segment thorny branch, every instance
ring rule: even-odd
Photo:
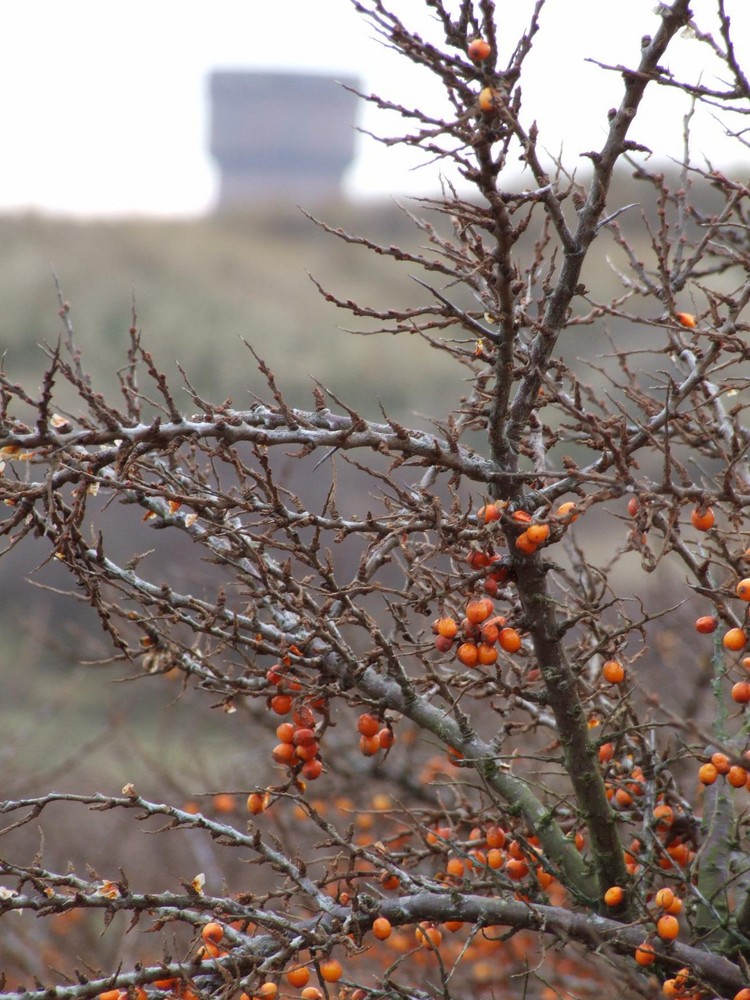
[[[59,974],[24,994],[80,1000],[115,989],[113,1000],[225,995],[236,989],[273,1000],[285,972],[310,966],[330,996],[338,979],[326,966],[335,950],[353,971],[339,996],[450,998],[481,987],[476,956],[506,957],[516,935],[535,933],[518,979],[525,996],[541,996],[548,980],[569,996],[576,975],[599,994],[614,969],[635,996],[652,995],[635,948],[654,948],[654,970],[684,977],[681,997],[735,993],[746,981],[750,889],[746,818],[729,789],[745,786],[747,681],[748,535],[743,519],[750,497],[746,411],[750,251],[747,184],[689,162],[691,118],[703,105],[745,115],[748,87],[725,1],[717,0],[714,23],[701,24],[686,0],[663,5],[632,66],[617,65],[623,96],[582,176],[544,153],[543,126],[528,120],[520,86],[544,22],[545,3],[536,2],[524,32],[508,46],[493,0],[426,1],[434,37],[424,37],[381,0],[351,0],[382,42],[443,82],[449,116],[371,95],[377,107],[396,111],[415,131],[381,141],[414,146],[458,171],[439,197],[419,200],[419,249],[381,243],[310,218],[334,239],[407,267],[421,301],[404,308],[364,304],[316,285],[329,302],[389,333],[415,333],[452,359],[470,390],[426,432],[389,413],[373,421],[316,383],[311,409],[292,402],[253,350],[270,397],[243,409],[204,400],[183,376],[196,413],[186,413],[133,323],[117,404],[97,391],[76,344],[70,308],[59,293],[63,331],[36,394],[0,372],[1,534],[6,552],[41,539],[40,581],[64,568],[100,623],[116,661],[140,665],[146,684],[173,670],[229,713],[242,709],[262,735],[280,719],[271,776],[246,788],[249,827],[143,797],[128,783],[121,795],[54,793],[17,797],[0,804],[8,843],[61,806],[132,815],[159,838],[186,834],[234,852],[259,875],[252,891],[206,892],[202,879],[186,871],[181,894],[47,867],[0,860],[0,920],[97,910],[182,934],[181,957],[145,958],[132,969]],[[690,100],[679,178],[655,169],[631,134],[645,96],[676,88]],[[660,657],[685,627],[693,595],[700,595],[697,635],[728,627],[710,653],[711,679],[692,664],[697,721],[672,709]],[[663,62],[684,29],[727,71],[727,85],[675,80]],[[417,924],[416,943],[377,960],[372,934],[379,919],[395,929]],[[347,780],[355,798],[328,814],[310,796],[318,780],[332,792]],[[592,328],[610,348],[576,362],[571,335]],[[707,814],[695,792],[696,770],[705,786],[726,776],[727,787]],[[613,206],[624,161],[632,166],[639,197]],[[76,417],[56,412],[59,382],[74,390],[83,409]],[[205,561],[205,586],[190,589],[181,570],[199,552]],[[594,246],[613,256],[614,292],[594,267]],[[132,555],[123,557],[111,522],[114,510],[132,538]],[[565,968],[549,955],[569,946],[583,959]],[[508,181],[507,164],[520,158],[527,187]],[[661,920],[680,912],[680,941],[673,943]],[[388,782],[385,803],[365,790],[373,776]],[[465,935],[454,949],[442,941],[438,925]],[[668,914],[655,901],[659,889],[678,897]],[[358,839],[356,820],[369,816],[375,832]],[[351,722],[359,742],[353,749],[342,732]]]

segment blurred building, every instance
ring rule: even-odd
[[[320,75],[272,72],[222,71],[213,72],[210,81],[211,111],[211,152],[220,169],[219,211],[255,206],[265,201],[285,201],[307,205],[340,197],[342,175],[353,159],[357,98],[341,84],[357,88],[357,81],[352,79],[337,80]]]

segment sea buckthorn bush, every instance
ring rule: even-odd
[[[0,990],[34,1000],[205,998],[566,997],[745,997],[750,956],[750,864],[747,859],[750,547],[747,407],[750,208],[748,185],[691,149],[696,118],[719,120],[746,161],[750,93],[728,1],[669,0],[644,17],[643,36],[617,66],[589,53],[618,100],[602,113],[587,152],[553,151],[526,103],[524,83],[542,73],[545,87],[567,87],[565,44],[555,66],[534,61],[547,14],[544,2],[528,6],[526,26],[509,38],[501,4],[486,0],[352,0],[380,40],[444,86],[446,104],[429,108],[418,91],[365,98],[399,115],[405,130],[382,141],[421,150],[443,186],[409,207],[421,247],[382,245],[326,222],[309,222],[377,262],[388,256],[417,278],[411,305],[373,305],[319,284],[324,297],[372,336],[417,337],[455,365],[455,398],[436,400],[429,424],[387,412],[362,413],[315,382],[305,404],[285,398],[283,380],[249,347],[268,392],[246,407],[203,399],[189,379],[175,392],[134,322],[124,354],[119,397],[108,398],[91,382],[66,300],[60,299],[62,333],[36,388],[0,373],[4,550],[45,547],[37,578],[68,576],[112,650],[109,666],[145,686],[180,680],[204,711],[243,718],[244,740],[202,746],[197,730],[190,751],[204,765],[243,753],[248,777],[202,797],[180,797],[177,779],[154,798],[123,776],[117,788],[21,794],[0,803],[0,951],[7,966]],[[96,832],[113,813],[181,869],[178,881],[122,867],[119,839]],[[62,815],[75,817],[80,851],[107,848],[107,872],[48,861]],[[680,148],[647,148],[639,130],[644,104],[685,117]],[[639,195],[632,204],[614,201],[616,170],[628,171]],[[687,45],[694,57],[682,76],[670,60]],[[601,31],[618,31],[617,4]],[[78,938],[77,921],[97,933]],[[51,949],[42,927],[61,937]]]

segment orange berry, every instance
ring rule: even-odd
[[[312,986],[308,986],[300,991],[300,997],[304,1000],[323,1000],[324,996],[323,992],[318,987]]]
[[[305,763],[300,772],[303,777],[308,780],[316,780],[321,774],[323,770],[323,764],[321,760],[316,758]]]
[[[490,848],[503,848],[506,841],[506,834],[498,825],[493,825],[488,828],[485,837],[486,845]]]
[[[335,959],[329,959],[320,963],[319,968],[321,977],[325,982],[332,983],[336,982],[343,976],[343,968],[341,962]]]
[[[629,808],[633,803],[633,797],[625,788],[619,788],[615,790],[614,798],[616,803],[622,808]]]
[[[744,680],[734,684],[731,690],[731,698],[736,702],[742,704],[746,703],[750,701],[750,681]]]
[[[615,748],[613,743],[609,742],[599,746],[598,753],[598,759],[601,764],[605,764],[613,760]]]
[[[415,936],[418,944],[424,947],[432,949],[437,949],[440,945],[442,941],[442,936],[440,931],[435,927],[426,922],[418,924],[415,930]]]
[[[469,851],[466,864],[467,864],[467,869],[471,871],[475,867],[484,867],[487,863],[487,857],[484,852],[474,849],[476,850]]]
[[[307,727],[301,727],[294,732],[293,742],[297,747],[306,746],[310,746],[317,743],[317,738],[315,732],[311,729]]]
[[[480,630],[481,637],[483,641],[489,644],[493,644],[497,642],[501,628],[505,626],[506,620],[504,616],[495,616],[482,623]]]
[[[747,779],[747,773],[744,767],[737,765],[735,765],[730,767],[726,775],[726,781],[733,787],[740,788],[745,786]]]
[[[508,627],[501,629],[498,638],[498,642],[502,649],[509,653],[515,653],[521,648],[522,642],[520,635],[515,629]]]
[[[364,713],[359,716],[357,723],[357,727],[358,731],[362,736],[369,737],[375,736],[381,727],[380,721],[373,715],[369,713]]]
[[[477,38],[470,42],[467,49],[467,54],[472,61],[479,62],[486,60],[491,53],[492,49],[488,42],[481,38]]]
[[[722,641],[724,646],[727,650],[736,652],[742,650],[745,646],[747,642],[747,636],[742,628],[735,627],[728,630],[724,635]]]
[[[699,769],[698,774],[698,778],[701,783],[705,785],[713,784],[716,780],[719,772],[713,763],[704,763]]]
[[[296,760],[301,760],[307,762],[312,761],[319,753],[320,748],[319,743],[315,742],[308,745],[297,746],[295,749],[295,756]]]
[[[383,873],[380,878],[380,881],[383,889],[390,891],[394,890],[399,887],[400,881],[396,875],[388,873]]]
[[[498,101],[500,96],[498,91],[494,88],[488,87],[484,87],[479,94],[478,102],[480,110],[486,113],[496,112],[498,105]]]
[[[484,621],[491,615],[494,608],[493,602],[488,598],[480,598],[469,601],[466,607],[466,617],[471,624],[480,624]]]
[[[523,860],[525,857],[523,850],[519,842],[513,839],[508,846],[508,853],[509,857],[519,860]]]
[[[361,735],[359,741],[359,749],[362,755],[369,757],[373,756],[379,752],[380,748],[380,743],[377,735],[369,736]]]
[[[697,324],[695,316],[692,314],[684,312],[676,312],[675,317],[676,321],[682,326],[690,329],[695,328]]]
[[[750,602],[750,578],[744,578],[736,585],[736,594],[740,599]]]
[[[497,504],[491,503],[480,508],[477,512],[477,517],[480,522],[487,523],[501,519],[501,511]]]
[[[270,798],[269,793],[261,793],[255,792],[248,795],[246,806],[248,811],[253,815],[257,815],[263,812],[267,808]]]
[[[537,881],[541,888],[544,889],[548,888],[554,880],[554,876],[549,872],[545,870],[542,866],[538,866],[536,870],[536,875]]]
[[[525,531],[517,537],[514,544],[517,549],[527,555],[533,554],[536,550],[537,546],[531,539],[527,531]]]
[[[288,714],[292,705],[292,699],[290,695],[286,694],[277,694],[271,698],[270,705],[271,709],[275,714],[282,715]]]
[[[622,665],[617,660],[609,660],[604,663],[602,669],[602,675],[610,684],[621,684],[625,677],[625,671]]]
[[[675,862],[684,867],[690,860],[690,850],[686,844],[682,843],[677,843],[667,848],[667,853]]]
[[[548,524],[544,523],[536,523],[529,526],[526,530],[526,534],[532,543],[538,546],[544,543],[549,538],[550,532],[550,528]]]
[[[717,617],[706,615],[698,618],[695,622],[695,627],[696,631],[702,634],[710,634],[714,632],[718,626],[719,621]]]
[[[307,704],[298,707],[293,713],[292,718],[296,727],[312,728],[315,723],[315,718],[311,707]]]
[[[571,523],[577,520],[579,515],[576,511],[576,505],[573,501],[568,501],[559,506],[556,512],[556,516],[560,519],[567,521]]]
[[[623,901],[625,897],[624,890],[619,886],[613,886],[606,890],[603,898],[605,903],[608,907],[615,907],[620,905]]]
[[[715,516],[712,508],[709,506],[702,511],[700,507],[696,507],[691,514],[691,523],[696,530],[707,532],[713,525],[715,521]]]
[[[675,899],[675,893],[669,888],[663,888],[658,890],[654,898],[655,905],[661,909],[668,911]]]
[[[734,995],[733,1000],[750,1000],[750,987],[743,988]]]
[[[683,908],[683,901],[678,897],[676,895],[671,905],[667,909],[666,907],[666,912],[675,916],[679,915]]]
[[[523,524],[530,524],[532,520],[531,515],[527,512],[523,510],[516,510],[511,515],[512,519],[518,523]]]
[[[276,730],[276,735],[280,742],[285,743],[292,743],[294,739],[295,729],[294,725],[289,722],[284,722],[279,725]]]
[[[498,656],[498,651],[494,646],[484,642],[482,642],[477,646],[478,654],[478,661],[480,665],[487,666],[494,664],[497,660]],[[750,684],[747,685],[750,689]]]
[[[229,793],[217,793],[212,800],[213,806],[216,811],[221,814],[230,814],[235,811],[237,805],[235,796]]]
[[[204,941],[210,941],[217,944],[224,936],[224,929],[222,925],[217,922],[213,921],[204,925],[201,931],[201,936]]]
[[[455,932],[460,930],[463,926],[463,921],[445,921],[444,925],[445,929],[451,932]]]
[[[465,867],[463,862],[460,858],[454,857],[448,860],[446,864],[446,874],[456,877],[460,877],[463,876]]]
[[[505,861],[505,856],[502,850],[498,848],[491,848],[486,855],[486,862],[489,867],[494,870],[501,868]]]
[[[445,638],[452,639],[457,635],[458,630],[458,626],[455,620],[451,617],[444,617],[437,619],[434,627],[439,635]]]
[[[379,917],[374,920],[372,928],[374,936],[379,940],[385,940],[392,934],[392,926],[389,920],[384,917]]]
[[[277,763],[284,764],[290,763],[295,758],[295,747],[290,743],[278,743],[272,751],[272,757]]]
[[[278,992],[278,985],[274,982],[270,981],[266,981],[259,986],[255,992],[255,996],[264,1000],[273,1000],[276,996]]]
[[[656,827],[667,827],[671,825],[674,819],[674,812],[671,806],[665,804],[661,804],[654,807],[652,814],[656,822]]]
[[[720,752],[717,752],[711,755],[711,762],[716,768],[718,773],[723,775],[729,771],[731,764],[729,757],[725,754]]]
[[[395,741],[395,735],[392,729],[385,727],[378,731],[377,738],[379,743],[380,749],[386,750],[390,748]]]
[[[679,935],[679,923],[676,917],[669,914],[665,914],[658,919],[657,924],[657,934],[664,940],[673,940]]]
[[[438,845],[445,846],[444,842],[451,839],[453,831],[449,826],[437,826],[435,829],[427,833],[425,839],[427,843],[432,846]]]
[[[477,666],[479,659],[479,651],[477,645],[472,642],[464,642],[456,649],[456,658],[465,666],[471,668]]]
[[[635,961],[641,966],[647,966],[653,964],[656,959],[656,953],[654,948],[649,942],[644,942],[636,948],[634,953]]]
[[[467,562],[471,568],[477,570],[483,568],[488,567],[492,561],[492,557],[486,553],[475,550],[471,550],[466,557]]]
[[[504,871],[508,878],[514,881],[519,881],[523,879],[528,875],[530,870],[528,864],[523,860],[514,858],[510,858],[505,862]]]
[[[99,1000],[120,1000],[121,996],[127,996],[118,989],[113,989],[111,990],[105,991],[99,994]]]
[[[640,510],[640,505],[638,499],[634,496],[629,499],[627,506],[628,513],[634,518]]]
[[[306,986],[310,977],[310,972],[308,968],[304,966],[300,966],[288,971],[286,975],[287,982],[292,986],[298,988]]]

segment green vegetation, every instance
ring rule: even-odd
[[[306,271],[335,292],[377,304],[406,302],[414,287],[385,259],[377,269],[359,252],[324,233],[292,205],[240,217],[174,221],[131,220],[79,222],[30,216],[0,218],[0,293],[4,306],[0,320],[0,341],[10,375],[21,380],[43,368],[40,342],[54,343],[60,329],[53,271],[70,306],[76,333],[94,380],[108,388],[124,362],[134,305],[145,344],[176,382],[175,362],[180,362],[201,394],[233,397],[236,405],[243,405],[243,393],[263,390],[255,362],[243,344],[243,338],[267,361],[292,399],[309,404],[312,373],[351,404],[377,414],[377,399],[388,407],[415,409],[448,386],[447,364],[437,351],[426,354],[417,339],[349,336],[335,326],[344,318],[320,295]],[[323,213],[326,222],[349,229],[359,226],[387,244],[401,239],[414,245],[415,232],[396,205],[365,212],[338,205]],[[351,328],[362,328],[361,321],[352,319]]]

